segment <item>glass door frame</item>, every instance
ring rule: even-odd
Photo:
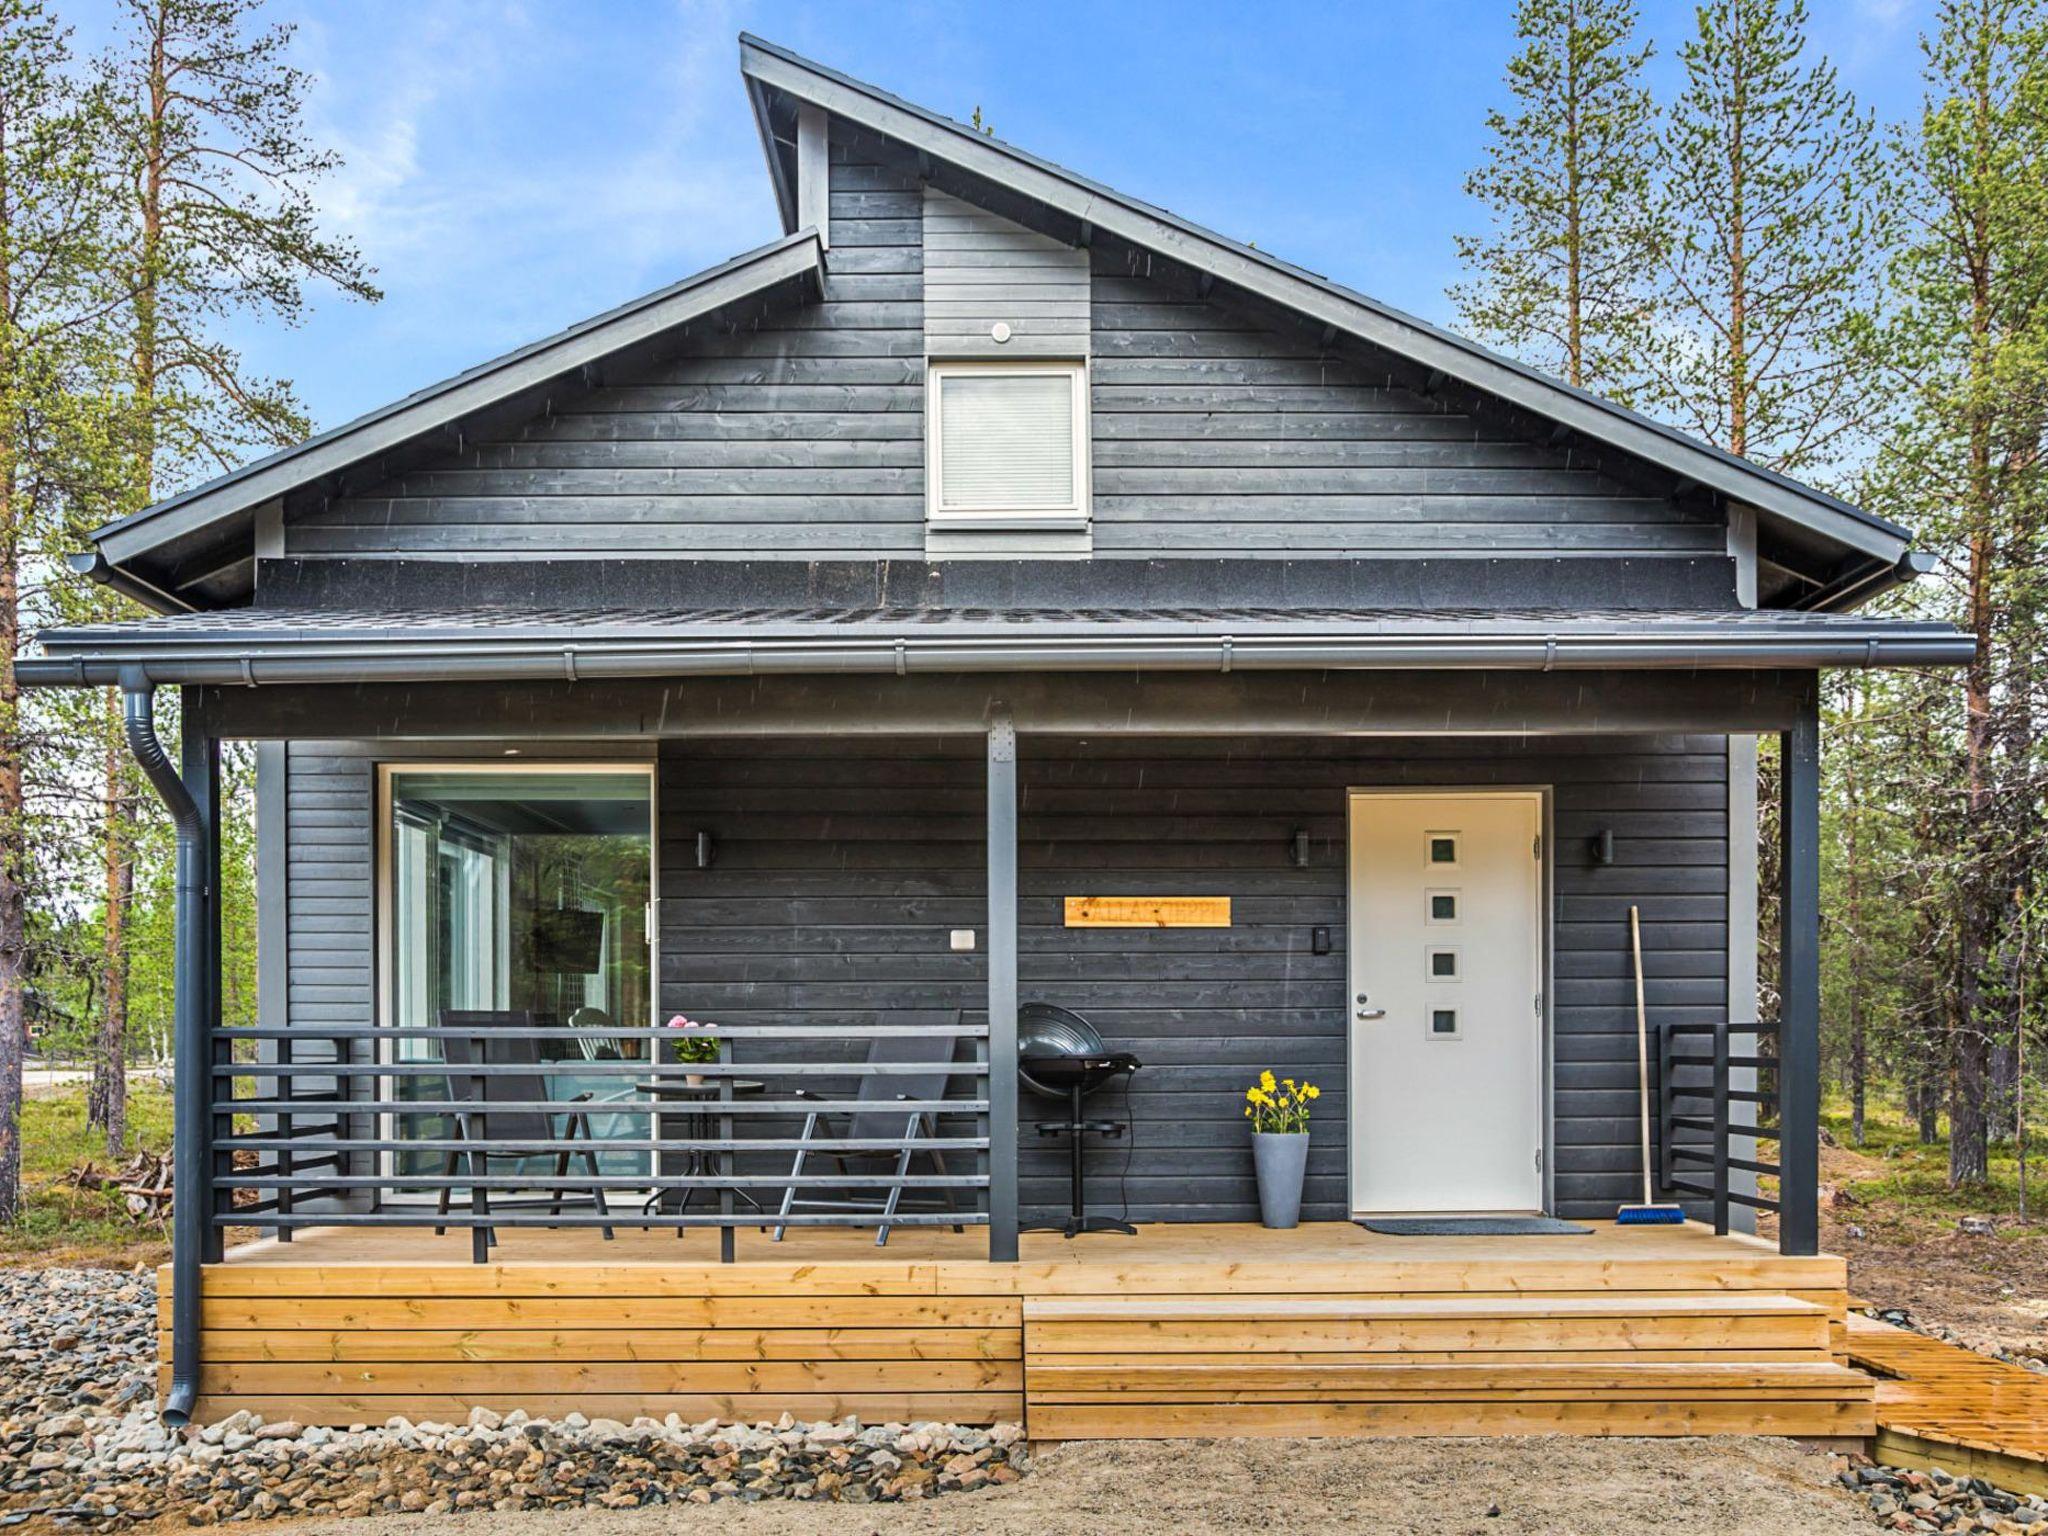
[[[659,1023],[660,965],[660,840],[659,762],[652,758],[513,758],[483,759],[426,756],[378,761],[375,765],[372,891],[376,1026],[380,1031],[394,1027],[397,1017],[394,780],[407,773],[530,774],[644,775],[647,781],[649,897],[645,919],[650,1023]],[[378,1114],[378,1140],[399,1141],[398,1116],[387,1111]],[[378,1154],[379,1178],[398,1178],[398,1152],[388,1148]],[[396,1100],[399,1077],[378,1077],[375,1097],[386,1102]],[[386,1194],[380,1191],[378,1198],[412,1202],[434,1199],[433,1192]],[[385,1035],[375,1042],[380,1062],[389,1060],[397,1041]],[[648,1153],[650,1178],[656,1158]]]

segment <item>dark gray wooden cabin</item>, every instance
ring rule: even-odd
[[[966,1025],[980,1074],[945,1123],[995,1258],[1066,1201],[1063,1151],[1034,1134],[1011,1067],[1018,1000],[1070,1005],[1145,1063],[1127,1090],[1133,1137],[1089,1152],[1098,1201],[1142,1221],[1255,1219],[1242,1092],[1264,1066],[1320,1082],[1305,1215],[1328,1222],[1360,1210],[1351,1086],[1399,1083],[1365,1017],[1360,813],[1374,790],[1527,792],[1535,983],[1516,995],[1516,1092],[1535,1107],[1524,1208],[1599,1218],[1641,1193],[1628,909],[1641,910],[1653,1025],[1751,1024],[1756,1020],[1756,740],[1784,742],[1784,1000],[1774,1089],[1746,1108],[1782,1115],[1786,1251],[1813,1251],[1817,1082],[1817,677],[1821,667],[1954,665],[1970,645],[1947,627],[1862,617],[1857,605],[1918,570],[1907,532],[1288,265],[751,37],[741,56],[785,230],[763,247],[101,529],[85,560],[159,616],[46,634],[25,683],[127,689],[145,754],[153,688],[182,689],[188,840],[180,1063],[197,1199],[180,1252],[213,1246],[231,1184],[259,1189],[236,1223],[424,1222],[396,1193],[377,1030],[432,1027],[439,1005],[589,1008],[639,1055],[670,1014],[715,1020],[734,1036],[714,1075],[809,1063],[833,1083],[877,1027]],[[207,882],[216,742],[259,743],[261,1032],[243,1045],[210,1034]],[[205,1075],[239,1051],[274,1065],[256,1177],[228,1167]],[[1450,1149],[1484,1131],[1497,1057],[1405,1089]],[[1070,927],[1069,897],[1229,898],[1228,926]],[[773,1174],[791,1121],[757,1114],[734,1131],[706,1223],[746,1224],[733,1173]],[[575,859],[503,869],[493,850],[548,828],[582,837]],[[1470,930],[1449,946],[1471,998],[1515,937]],[[647,844],[645,952],[622,899],[634,837]],[[1459,1051],[1485,1022],[1475,1001],[1429,1051]],[[501,970],[542,968],[546,997],[507,998]],[[408,958],[431,920],[463,960]],[[1481,835],[1452,827],[1477,883]]]

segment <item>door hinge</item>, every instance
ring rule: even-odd
[[[1536,1171],[1541,1172],[1543,1168],[1543,1150],[1540,1146],[1534,1153],[1534,1167]]]
[[[1543,993],[1537,992],[1533,998],[1532,1010],[1539,1018],[1542,1014],[1543,1008]]]
[[[1535,836],[1533,843],[1533,857],[1540,862],[1543,856],[1543,839],[1540,833]]]

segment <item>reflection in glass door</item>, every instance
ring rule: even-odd
[[[409,1027],[438,1025],[447,1009],[529,1013],[538,1026],[639,1029],[652,1023],[652,972],[648,922],[652,892],[651,771],[636,767],[498,767],[387,768],[385,935],[392,1025]],[[602,1112],[605,1101],[633,1097],[630,1075],[577,1071],[580,1062],[644,1057],[646,1042],[596,1035],[541,1042],[536,1069],[546,1097],[559,1101],[590,1094],[593,1132],[602,1139],[635,1138],[645,1127],[643,1117]],[[442,1101],[452,1093],[446,1078],[426,1076],[395,1079],[395,1097]],[[446,1118],[425,1115],[397,1117],[402,1139],[442,1139],[454,1132]],[[401,1039],[390,1054],[393,1061],[436,1062],[445,1059],[439,1040]],[[437,1173],[444,1154],[425,1150],[398,1156],[400,1173]],[[645,1154],[624,1152],[604,1157],[609,1173],[644,1169]]]

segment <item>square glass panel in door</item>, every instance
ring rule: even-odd
[[[433,1027],[450,1010],[529,1014],[537,1027],[646,1029],[652,1022],[653,983],[647,919],[652,891],[651,776],[643,769],[421,767],[390,769],[387,891],[392,1025]],[[526,1045],[503,1041],[505,1065],[532,1060],[543,1099],[567,1102],[587,1093],[592,1134],[601,1139],[644,1139],[645,1117],[605,1111],[607,1101],[634,1101],[633,1075],[587,1070],[591,1062],[644,1058],[647,1041],[568,1033]],[[436,1075],[396,1077],[393,1098],[448,1101],[457,1086]],[[396,1116],[401,1139],[442,1139],[454,1130],[447,1118],[425,1114]],[[400,1038],[389,1054],[400,1063],[447,1060],[440,1039]],[[439,1173],[441,1152],[401,1154],[400,1172]],[[642,1172],[646,1154],[620,1151],[603,1157],[607,1172]],[[552,1167],[551,1156],[530,1162],[536,1172]],[[495,1059],[487,1043],[476,1060]]]

